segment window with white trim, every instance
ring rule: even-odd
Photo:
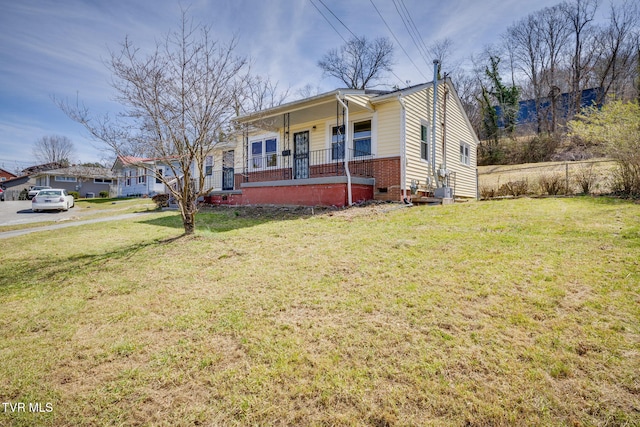
[[[344,126],[333,126],[332,129],[331,152],[331,160],[340,160],[344,159],[344,145],[345,141]]]
[[[460,142],[460,162],[465,165],[470,165],[470,148],[469,144],[464,142]]]
[[[77,182],[77,178],[72,176],[55,176],[55,181],[60,182]]]
[[[205,175],[207,176],[211,176],[213,172],[213,156],[206,156],[205,159]]]
[[[354,123],[353,136],[354,157],[366,156],[371,155],[371,145],[372,129],[371,120],[365,120],[367,121],[358,122]]]
[[[144,168],[138,168],[138,184],[142,184],[145,183],[146,177]]]
[[[94,178],[94,183],[99,184],[112,184],[112,179],[100,178]]]
[[[420,128],[420,157],[422,160],[429,161],[429,128],[427,122],[422,122]]]
[[[155,182],[158,184],[162,183],[162,179],[164,171],[163,168],[157,168],[156,171]]]
[[[275,167],[277,166],[277,138],[267,138],[266,139],[251,141],[250,146],[250,165],[252,169],[259,169]]]

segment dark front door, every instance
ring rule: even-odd
[[[234,190],[234,150],[223,152],[223,160],[222,165],[223,169],[222,178],[222,191]]]
[[[307,131],[294,133],[294,179],[305,179],[309,178],[309,132]]]

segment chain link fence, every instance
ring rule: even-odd
[[[606,194],[612,192],[611,174],[616,165],[613,160],[594,160],[545,163],[539,164],[483,166],[478,168],[478,190],[480,199],[488,199],[502,197],[515,197],[527,195],[564,195],[587,194]]]

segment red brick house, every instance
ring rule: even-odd
[[[0,167],[0,182],[6,181],[17,177],[18,176],[4,169],[1,169]]]

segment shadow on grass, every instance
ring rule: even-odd
[[[160,240],[147,241],[119,247],[109,251],[96,254],[83,254],[71,256],[62,259],[53,257],[38,257],[30,259],[29,262],[17,262],[0,264],[0,292],[9,289],[26,289],[34,286],[51,287],[63,286],[66,280],[75,275],[77,271],[100,271],[110,262],[116,260],[126,260],[132,258],[141,251],[152,247],[175,243],[188,237],[182,235]]]
[[[331,208],[324,208],[294,207],[290,208],[282,207],[236,207],[232,208],[220,207],[203,208],[196,216],[196,231],[204,231],[220,233],[245,228],[252,227],[275,221],[282,221],[308,218],[317,213],[321,213]],[[181,229],[183,228],[183,223],[180,214],[141,221],[140,222],[144,224]]]
[[[133,200],[135,198],[91,198],[87,199],[77,199],[78,202],[82,202],[84,203],[97,205],[108,204],[115,204],[115,203],[129,200]]]

